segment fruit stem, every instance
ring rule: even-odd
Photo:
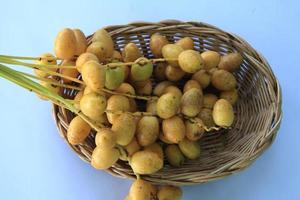
[[[18,56],[3,55],[0,55],[0,57],[13,59],[26,60],[41,60],[44,58],[40,57],[32,57]],[[62,59],[55,57],[50,59],[57,60],[62,60]]]
[[[79,91],[83,89],[82,88],[66,84],[60,83],[57,81],[47,78],[46,78],[35,76],[31,74],[23,72],[17,72],[23,75],[31,78],[34,79],[49,83],[52,85],[53,85],[65,88],[77,90]]]
[[[7,64],[11,64],[23,66],[34,69],[37,69],[45,72],[50,75],[53,75],[70,80],[71,80],[77,83],[84,84],[84,82],[75,78],[64,75],[60,73],[54,72],[50,70],[45,67],[46,68],[41,68],[40,65],[27,63],[14,60],[5,58],[0,58],[0,62],[3,63]]]
[[[67,109],[74,113],[78,115],[84,120],[93,128],[97,131],[99,131],[103,125],[100,125],[96,123],[85,115],[70,102],[65,99],[59,95],[51,91],[45,87],[35,82],[24,75],[20,74],[19,72],[8,67],[4,65],[0,64],[0,76],[28,90],[44,97],[49,100],[55,104]]]
[[[119,111],[109,110],[105,110],[106,113],[117,114],[122,114],[124,113],[129,114],[133,116],[156,116],[152,113],[148,112],[135,112]]]
[[[110,63],[103,65],[103,66],[111,68],[119,67],[122,66],[127,65],[129,66],[134,64],[136,62],[128,62],[124,63],[120,62],[122,63]],[[147,63],[148,60],[148,63],[154,63],[152,64],[159,62],[173,61],[177,61],[179,59],[172,59],[160,58],[157,58],[153,59],[145,59],[145,63]]]
[[[142,96],[134,95],[126,93],[120,93],[113,91],[103,88],[102,91],[110,94],[116,95],[120,95],[125,96],[131,98],[139,99],[144,100],[154,100],[158,98],[157,96]]]
[[[230,127],[216,126],[218,127],[208,127],[198,122],[200,121],[196,120],[198,119],[197,117],[193,118],[185,116],[180,114],[180,116],[181,116],[193,123],[197,124],[200,128],[202,128],[207,132],[213,131],[213,130],[217,131],[223,129],[230,129]]]
[[[24,65],[26,66],[29,65],[35,68],[36,69],[46,68],[53,69],[76,69],[76,66],[71,66],[55,65],[50,65],[40,64],[28,63],[24,62],[9,58],[0,56],[0,62],[2,62],[8,64],[12,64],[8,62],[11,62],[9,61],[13,62],[13,64]]]

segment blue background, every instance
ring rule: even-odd
[[[284,116],[278,136],[273,145],[253,164],[247,170],[219,181],[212,182],[196,186],[184,187],[184,200],[190,200],[209,199],[214,200],[253,200],[279,200],[283,199],[296,200],[300,199],[300,165],[299,156],[300,152],[299,115],[300,110],[299,101],[299,48],[300,44],[299,17],[299,1],[268,1],[254,0],[245,2],[239,1],[217,1],[213,0],[197,1],[112,1],[85,1],[85,3],[73,0],[61,2],[57,0],[47,1],[30,0],[22,1],[11,0],[7,1],[1,0],[0,33],[0,54],[32,56],[45,52],[52,51],[54,38],[59,30],[64,27],[78,27],[88,34],[105,25],[120,24],[141,20],[148,21],[157,21],[165,19],[179,19],[185,21],[191,20],[207,22],[228,31],[236,33],[245,39],[264,55],[271,65],[282,86],[283,94],[283,108]],[[97,171],[79,159],[59,136],[51,114],[51,104],[40,100],[34,95],[0,78],[0,200],[76,200],[123,199],[129,188],[131,181],[115,178],[101,171]]]

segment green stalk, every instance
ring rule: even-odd
[[[0,58],[0,62],[3,63],[7,64],[18,65],[28,67],[33,69],[37,69],[45,72],[51,75],[53,75],[71,80],[78,83],[83,84],[84,84],[84,82],[79,80],[78,79],[63,75],[63,74],[51,71],[52,70],[47,69],[47,67],[43,68],[40,67],[40,65],[27,63],[14,60],[5,58]],[[50,64],[49,66],[51,66]]]
[[[78,115],[97,131],[99,131],[102,126],[96,123],[92,120],[90,119],[86,116],[70,102],[65,99],[59,95],[49,90],[43,86],[22,75],[17,71],[10,68],[4,65],[0,64],[0,76],[24,88],[34,92],[45,97],[54,103],[65,108]]]
[[[53,85],[65,88],[77,90],[79,91],[83,89],[82,88],[66,84],[60,83],[58,81],[52,80],[48,78],[44,78],[36,76],[33,75],[28,73],[17,71],[15,71],[25,76],[29,77],[33,79],[39,80],[45,82],[47,82]]]
[[[41,57],[30,57],[16,56],[2,55],[0,55],[0,57],[7,58],[15,59],[26,60],[41,60]]]
[[[6,64],[11,64],[13,61],[13,64],[21,65],[24,66],[24,65],[26,66],[30,66],[36,69],[46,68],[53,69],[65,68],[68,69],[76,69],[76,66],[70,66],[54,65],[37,64],[33,63],[28,63],[13,59],[14,58],[2,57],[0,55],[0,62],[2,62]]]
[[[31,57],[17,56],[4,55],[0,55],[0,57],[15,59],[24,60],[40,60],[44,58],[41,57]],[[53,59],[56,60],[62,60],[62,59],[54,57]]]

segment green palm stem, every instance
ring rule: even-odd
[[[82,118],[85,121],[93,128],[97,131],[99,131],[103,126],[97,123],[86,116],[69,101],[65,99],[59,95],[49,90],[45,87],[35,82],[16,71],[2,64],[0,64],[0,76],[22,87],[45,97],[53,103],[65,108],[76,114]]]

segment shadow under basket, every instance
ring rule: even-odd
[[[235,74],[238,84],[239,99],[237,103],[234,107],[235,113],[235,121],[231,129],[208,133],[207,132],[200,141],[202,153],[199,159],[186,161],[181,167],[177,168],[165,164],[164,168],[155,174],[142,176],[143,179],[158,184],[187,185],[202,183],[222,178],[240,171],[250,165],[266,148],[270,146],[275,138],[282,117],[281,104],[281,90],[278,82],[265,58],[256,51],[245,41],[239,37],[208,24],[195,22],[184,22],[169,20],[157,23],[137,22],[126,25],[120,25],[105,27],[112,37],[115,43],[115,49],[121,51],[126,44],[130,42],[136,43],[141,49],[145,57],[153,58],[149,46],[149,42],[151,34],[158,32],[166,36],[170,42],[176,41],[183,37],[189,36],[193,39],[196,50],[201,52],[207,50],[217,51],[222,55],[237,51],[243,56],[243,62],[241,67]],[[78,156],[86,162],[90,162],[92,152],[95,147],[94,137],[96,133],[92,132],[85,142],[79,145],[71,145],[68,141],[66,136],[68,125],[74,116],[72,112],[58,106],[54,105],[54,116],[60,133],[69,146],[73,149]],[[128,163],[120,160],[117,163],[106,171],[115,176],[125,178],[136,178]],[[77,92],[70,89],[64,89],[63,94],[66,98],[73,99]]]

